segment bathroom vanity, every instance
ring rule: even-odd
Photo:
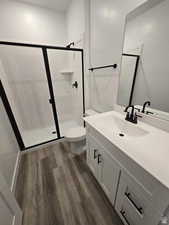
[[[169,205],[169,166],[168,162],[169,156],[169,133],[163,131],[147,124],[139,121],[138,124],[132,124],[131,122],[125,121],[125,116],[117,112],[114,111],[105,113],[85,118],[87,130],[87,162],[93,174],[105,192],[110,201],[123,221],[127,225],[158,225],[161,219],[165,214],[166,210]]]

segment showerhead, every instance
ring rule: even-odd
[[[72,42],[70,44],[65,47],[68,48],[72,48],[70,47],[76,45],[74,44],[76,43]]]

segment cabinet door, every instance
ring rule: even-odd
[[[120,171],[120,167],[118,163],[106,152],[102,149],[101,153],[102,157],[101,158],[102,162],[101,175],[101,184],[107,195],[112,204],[114,205],[115,201],[116,194],[117,192],[117,188],[119,179]]]
[[[95,140],[95,138],[89,135],[87,136],[88,152],[88,164],[93,173],[105,192],[107,196],[113,205],[114,205],[115,200],[116,196],[120,172],[120,167],[118,163],[114,160],[110,154],[106,152],[106,149],[99,143],[100,142]]]
[[[87,153],[87,157],[88,165],[90,168],[94,176],[99,180],[98,162],[99,146],[97,142],[96,143],[95,139],[90,136],[88,136],[87,139],[87,147],[88,145]]]

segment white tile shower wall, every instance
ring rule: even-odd
[[[91,18],[90,25],[91,25],[90,32],[90,39],[91,43],[90,44],[91,48],[90,55],[91,55],[90,60],[90,64],[93,66],[99,66],[117,63],[118,65],[118,69],[108,74],[112,76],[112,87],[105,91],[105,85],[102,86],[101,82],[104,81],[98,76],[97,86],[93,90],[92,88],[93,84],[89,84],[90,86],[90,97],[92,94],[96,98],[100,98],[101,94],[107,92],[105,97],[108,97],[105,99],[106,105],[105,103],[104,107],[107,111],[111,109],[106,106],[108,101],[110,106],[112,110],[117,98],[118,83],[119,77],[119,70],[121,59],[122,48],[123,42],[123,37],[125,22],[125,16],[132,10],[140,4],[146,1],[144,0],[125,0],[125,4],[123,0],[104,0],[106,1],[98,0],[94,0],[90,2],[91,13],[90,18]],[[96,95],[99,87],[100,95]],[[93,103],[91,100],[90,105],[92,109]],[[94,99],[96,100],[94,101],[100,103],[99,99]],[[92,82],[93,78],[91,78],[89,82],[90,83]],[[101,108],[98,104],[96,108]],[[107,74],[110,69],[105,73]],[[92,72],[90,76],[93,76]],[[101,74],[104,76],[104,73]]]
[[[0,40],[22,42],[48,44],[61,46],[65,46],[67,38],[66,36],[67,32],[66,29],[66,25],[65,14],[32,5],[27,4],[19,2],[11,1],[1,1],[0,6],[0,25],[1,29],[0,36]]]
[[[73,67],[73,72],[74,70],[73,78],[72,78],[74,83],[76,81],[78,82],[78,86],[77,90],[75,87],[73,90],[73,102],[74,116],[74,120],[78,122],[78,124],[82,125],[83,123],[82,116],[83,118],[83,100],[82,83],[82,70],[81,53],[79,52],[77,52],[73,54],[73,63],[72,61]]]
[[[51,105],[49,103],[49,92],[43,59],[42,53],[40,49],[36,48],[27,48],[7,46],[0,46],[1,52],[0,56],[2,63],[6,76],[10,90],[11,94],[9,99],[12,104],[13,113],[14,113],[18,124],[21,131],[27,131],[35,129],[39,129],[54,125],[54,121],[53,116]],[[9,94],[7,90],[7,97]]]
[[[71,57],[73,56],[73,52],[69,51],[49,50],[48,51],[49,61],[50,65],[52,78],[56,103],[59,119],[60,122],[64,122],[75,119],[74,118],[73,101],[73,91],[72,87],[73,79],[73,74],[65,74],[61,72],[64,71],[73,71],[73,65],[70,66],[69,62]]]
[[[75,42],[75,48],[80,48],[84,49],[84,54],[86,54],[86,39],[85,35],[86,29],[86,23],[85,18],[86,20],[85,8],[85,4],[89,1],[87,0],[73,0],[70,5],[69,9],[67,13],[67,21],[68,39],[68,43],[73,42]],[[69,63],[73,66],[73,69],[74,73],[72,77],[72,82],[77,81],[79,86],[78,89],[73,89],[73,99],[72,104],[74,112],[74,119],[82,124],[82,119],[83,113],[82,108],[83,110],[82,99],[82,72],[81,61],[81,57],[80,53],[73,53],[73,55],[71,55],[69,59],[70,59]],[[87,96],[87,91],[85,91],[85,92]],[[86,59],[85,62],[86,64]]]

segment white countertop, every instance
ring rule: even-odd
[[[168,188],[169,188],[169,133],[161,130],[142,122],[138,121],[138,124],[133,124],[133,126],[137,126],[147,131],[148,133],[147,135],[138,137],[127,137],[123,138],[119,136],[116,132],[113,132],[113,124],[110,120],[109,126],[105,126],[104,123],[105,119],[115,116],[121,119],[125,119],[123,115],[117,112],[114,111],[110,112],[104,113],[84,118],[84,120],[106,138],[119,149],[125,153],[129,157],[133,160]]]

